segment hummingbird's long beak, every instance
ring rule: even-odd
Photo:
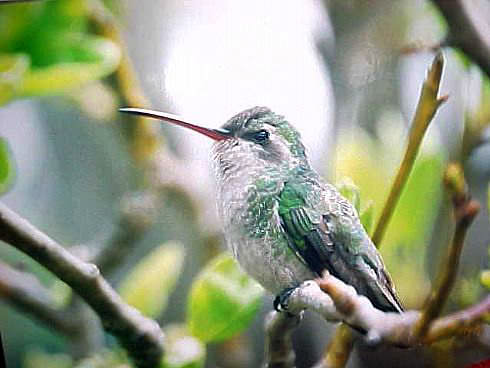
[[[138,108],[125,107],[119,109],[120,112],[138,115],[161,120],[184,127],[193,130],[202,134],[214,140],[218,141],[226,139],[231,138],[231,134],[229,131],[222,129],[211,129],[196,125],[187,121],[180,117],[176,115],[171,114],[153,110]]]

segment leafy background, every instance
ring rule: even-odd
[[[121,226],[117,215],[120,201],[130,192],[144,187],[141,163],[132,156],[131,141],[134,137],[131,122],[123,121],[115,109],[125,101],[116,80],[122,58],[128,51],[142,87],[154,107],[183,114],[212,127],[249,105],[266,104],[287,116],[302,132],[316,168],[359,204],[367,228],[376,222],[400,158],[424,71],[433,56],[427,52],[404,54],[399,51],[416,40],[431,45],[444,38],[446,23],[429,1],[385,1],[279,2],[225,2],[219,7],[210,1],[182,3],[177,1],[104,2],[119,20],[125,46],[101,30],[95,16],[98,2],[79,0],[56,0],[0,6],[0,191],[3,201],[62,243],[96,248]],[[244,275],[224,250],[215,217],[213,185],[208,157],[209,145],[197,137],[152,123],[169,147],[185,164],[174,169],[187,171],[201,204],[198,217],[183,196],[172,190],[157,211],[157,219],[135,243],[130,255],[108,276],[126,301],[160,322],[167,333],[168,352],[162,366],[179,367],[220,366],[225,367],[257,366],[263,350],[262,314],[271,309],[271,300],[255,282]],[[488,78],[461,53],[448,48],[445,53],[447,63],[442,89],[451,96],[431,127],[380,249],[406,307],[421,308],[447,243],[452,225],[441,180],[446,162],[460,157],[464,121],[478,121],[488,125],[490,106],[490,84]],[[94,347],[81,357],[71,342],[3,302],[0,306],[0,326],[10,367],[117,367],[127,360],[110,336],[99,336]],[[488,251],[490,243],[488,211],[485,207],[468,236],[460,278],[447,310],[459,308],[477,301],[488,287]],[[296,335],[298,367],[311,366],[320,354],[333,328],[309,314]],[[349,366],[379,365],[380,358],[389,367],[395,358],[399,366],[438,365],[444,346],[414,354],[395,351],[370,352],[361,345]],[[0,258],[11,265],[34,273],[51,292],[58,308],[65,308],[74,302],[69,288],[23,255],[2,244]],[[483,144],[463,157],[472,196],[486,204],[490,171],[490,148]],[[460,361],[473,362],[482,355],[480,348],[463,346],[454,353]]]

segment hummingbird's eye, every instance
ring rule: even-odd
[[[261,131],[254,132],[252,136],[253,141],[254,141],[261,144],[265,143],[269,140],[269,136],[270,136],[269,132],[265,130],[259,130]]]

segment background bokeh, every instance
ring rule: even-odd
[[[334,184],[348,177],[360,188],[361,208],[371,205],[376,220],[399,164],[425,72],[435,55],[430,49],[443,40],[448,28],[437,8],[429,0],[266,1],[185,1],[171,0],[104,2],[118,20],[123,43],[112,42],[95,16],[98,1],[56,0],[24,4],[0,5],[0,135],[8,144],[13,174],[0,200],[63,244],[96,249],[120,229],[121,201],[148,184],[148,165],[139,160],[132,144],[137,135],[134,122],[116,112],[118,106],[128,103],[115,73],[126,51],[148,107],[179,114],[209,127],[218,127],[240,110],[262,104],[285,116],[300,130],[315,168]],[[406,307],[416,309],[422,306],[450,238],[453,225],[448,201],[441,184],[444,168],[450,160],[462,160],[472,196],[484,205],[470,230],[462,258],[461,273],[446,310],[455,310],[476,302],[488,291],[480,283],[480,272],[488,267],[490,238],[487,195],[490,172],[490,145],[483,143],[462,154],[464,123],[479,118],[488,126],[490,119],[490,78],[459,50],[446,48],[442,93],[451,96],[439,111],[426,136],[417,162],[380,249]],[[136,266],[163,243],[178,250],[174,255],[154,256],[166,265],[178,264],[175,290],[154,310],[161,325],[180,323],[186,319],[189,290],[197,274],[223,247],[215,211],[214,185],[209,154],[211,143],[196,134],[150,121],[145,127],[180,163],[166,168],[165,175],[182,177],[184,192],[174,187],[159,189],[162,199],[153,223],[132,243],[132,250],[107,277],[129,300],[145,298],[145,293],[130,285],[151,278],[150,287],[169,277],[166,269],[159,275],[133,274]],[[9,367],[72,367],[73,343],[0,299],[0,325]],[[372,351],[359,343],[347,366],[462,366],[490,353],[470,339],[407,351],[387,347]],[[241,335],[207,345],[206,367],[257,367],[263,355],[263,315],[272,308],[271,296],[265,296],[261,310]],[[319,358],[334,327],[309,314],[294,337],[299,368],[312,366]],[[34,273],[63,305],[69,293],[48,271],[2,242],[0,246],[0,260],[13,266]],[[99,332],[86,356],[96,356],[102,345],[117,351],[114,339]],[[490,18],[490,4],[484,0],[472,4],[487,22]],[[161,264],[144,264],[148,270],[160,268]],[[489,132],[482,130],[483,141]]]

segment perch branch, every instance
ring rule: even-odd
[[[49,291],[31,274],[17,270],[5,264],[0,262],[0,298],[12,305],[22,310],[35,318],[39,321],[49,326],[58,332],[66,336],[71,336],[76,333],[77,325],[73,318],[63,311],[59,310],[54,307],[55,303]]]
[[[439,9],[448,23],[449,31],[447,38],[447,45],[459,48],[468,56],[490,77],[490,24],[486,17],[487,13],[484,11],[480,12],[478,8],[478,2],[474,2],[461,0],[433,0],[433,2]]]
[[[447,96],[438,97],[439,90],[444,63],[443,55],[440,51],[436,56],[428,72],[426,79],[423,84],[421,93],[414,117],[412,122],[408,140],[408,144],[402,161],[388,197],[384,206],[372,238],[374,244],[379,247],[389,222],[394,212],[394,210],[413,166],[423,138],[428,127],[440,105],[447,100]]]
[[[104,329],[115,336],[128,353],[138,367],[153,367],[159,364],[163,351],[163,333],[156,322],[143,316],[135,309],[124,303],[120,297],[100,274],[98,268],[93,264],[84,262],[74,256],[62,246],[4,205],[0,203],[0,239],[10,244],[26,254],[41,264],[66,283],[91,306],[101,319]]]
[[[431,293],[425,307],[421,318],[417,326],[415,333],[423,337],[427,332],[432,320],[438,316],[442,310],[456,279],[461,252],[464,244],[464,240],[466,233],[474,218],[477,214],[480,207],[478,203],[470,198],[466,188],[462,167],[457,164],[450,164],[446,170],[444,180],[445,186],[451,197],[453,205],[453,211],[456,222],[456,226],[451,245],[443,266],[440,270],[435,287]]]
[[[423,337],[414,333],[423,315],[417,311],[409,311],[401,313],[384,312],[376,309],[366,297],[358,294],[353,287],[326,273],[323,278],[315,281],[306,281],[293,291],[288,301],[288,312],[294,314],[298,313],[306,308],[319,312],[324,319],[342,321],[349,325],[365,332],[366,342],[371,345],[377,345],[383,343],[398,346],[408,347],[423,344],[429,344],[441,339],[456,335],[463,331],[463,327],[475,325],[490,313],[490,295],[474,306],[441,318],[435,319],[430,325],[427,332]]]

